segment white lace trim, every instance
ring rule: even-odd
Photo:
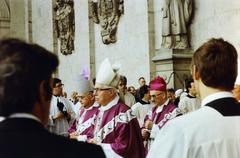
[[[83,123],[79,123],[79,125],[77,127],[77,132],[80,134],[84,131],[90,127],[91,127],[92,123],[93,124],[96,117],[96,114],[93,115],[93,116],[84,122]]]
[[[158,124],[159,127],[161,128],[167,121],[172,119],[176,117],[181,114],[182,114],[182,112],[180,108],[175,108],[173,111],[168,113],[164,115],[164,117]]]

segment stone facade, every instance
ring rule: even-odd
[[[32,41],[35,43],[37,43],[44,47],[50,51],[52,51],[54,50],[53,43],[53,25],[52,21],[53,17],[52,8],[52,0],[37,1],[33,0],[31,5],[32,11]]]
[[[14,1],[10,1],[10,11],[11,15],[10,20],[10,36],[13,37],[19,38],[24,40],[29,41],[29,5],[29,1],[27,0],[12,0]]]
[[[240,27],[240,1],[234,0],[230,2],[226,0],[221,0],[219,1],[215,0],[209,1],[205,0],[197,1],[193,1],[193,18],[191,23],[189,32],[190,44],[190,48],[182,51],[183,56],[176,54],[177,50],[172,50],[164,51],[161,47],[162,38],[161,34],[162,30],[161,26],[162,20],[162,10],[163,2],[160,0],[154,0],[154,11],[155,33],[155,49],[156,55],[153,59],[156,66],[156,70],[155,74],[161,74],[167,78],[167,81],[170,77],[170,74],[174,72],[176,74],[180,76],[180,80],[184,80],[185,77],[190,75],[189,66],[190,66],[191,54],[204,42],[213,37],[217,38],[221,37],[230,42],[234,45],[239,53],[240,49],[240,41],[239,43],[240,32],[236,29]],[[168,87],[175,88],[183,88],[183,83],[179,83],[179,80],[175,74],[171,79]],[[165,52],[169,58],[166,60],[163,53]],[[169,64],[174,64],[170,67]],[[172,54],[166,52],[173,52]]]
[[[140,76],[144,76],[148,82],[150,78],[150,71],[149,48],[149,39],[148,12],[148,8],[147,1],[143,0],[124,0],[124,15],[121,16],[118,26],[117,37],[118,41],[114,44],[108,45],[103,44],[100,33],[101,29],[99,25],[94,24],[94,35],[95,47],[94,45],[95,53],[95,66],[97,71],[99,65],[104,58],[108,57],[112,63],[117,63],[121,65],[120,73],[128,77],[128,85],[138,86],[137,80]]]

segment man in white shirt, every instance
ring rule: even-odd
[[[182,110],[180,111],[184,114],[187,114],[188,113],[196,110],[200,108],[201,107],[201,103],[200,99],[195,95],[197,95],[193,79],[191,78],[185,80],[185,85],[187,94],[186,96],[181,98],[179,102],[178,107]]]
[[[135,98],[131,93],[127,91],[127,78],[125,76],[121,76],[120,79],[118,86],[119,93],[120,97],[124,103],[130,107],[131,109],[132,105],[134,105],[136,103]]]
[[[131,107],[133,114],[137,117],[140,127],[142,127],[144,122],[144,119],[148,112],[151,110],[152,106],[149,101],[150,101],[150,95],[149,86],[145,85],[141,87],[140,86],[139,92],[141,100],[137,103],[135,104]]]
[[[195,86],[202,100],[202,107],[198,110],[175,119],[168,123],[159,133],[149,153],[148,158],[174,158],[178,157],[183,158],[240,158],[240,105],[234,97],[231,91],[233,89],[235,80],[237,76],[237,52],[233,45],[221,39],[211,39],[196,50],[193,56],[192,72]]]
[[[57,78],[53,78],[53,87],[52,92],[53,96],[52,96],[49,116],[50,120],[49,122],[50,122],[54,123],[52,124],[53,128],[52,127],[51,132],[55,133],[55,134],[67,137],[68,135],[68,131],[69,125],[75,118],[75,114],[73,110],[72,109],[71,104],[69,100],[61,96],[62,92],[63,85],[60,79]]]

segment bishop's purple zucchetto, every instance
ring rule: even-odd
[[[166,91],[166,84],[165,80],[161,77],[160,76],[156,76],[151,82],[150,80],[149,86],[150,88],[148,89],[152,90],[165,91]]]

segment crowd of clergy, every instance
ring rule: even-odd
[[[52,96],[48,122],[46,128],[51,132],[66,138],[101,146],[107,158],[203,158],[240,158],[240,121],[239,86],[233,87],[238,82],[237,75],[237,51],[231,44],[221,39],[211,39],[200,47],[194,54],[192,62],[192,77],[186,79],[184,83],[184,88],[176,90],[169,88],[164,78],[160,76],[155,76],[148,84],[143,76],[138,79],[140,87],[136,89],[132,86],[127,87],[127,78],[119,73],[118,68],[113,67],[109,59],[104,59],[98,69],[95,80],[90,79],[88,74],[84,71],[77,75],[77,83],[70,99],[63,95],[63,88],[65,86],[59,78],[53,78]]]
[[[141,86],[137,89],[132,86],[127,87],[127,78],[119,74],[117,69],[111,66],[109,59],[105,59],[100,66],[96,78],[92,82],[84,72],[78,76],[78,85],[72,95],[70,100],[62,96],[63,85],[60,79],[54,78],[53,98],[52,99],[48,126],[49,130],[59,135],[86,142],[100,145],[103,149],[106,157],[113,158],[140,158],[148,156],[154,158],[158,156],[158,151],[161,147],[161,153],[166,155],[162,157],[173,157],[168,149],[165,154],[163,148],[164,144],[173,143],[174,141],[165,140],[161,142],[161,146],[156,146],[152,153],[148,154],[158,134],[159,140],[164,139],[164,133],[162,137],[160,132],[167,122],[174,120],[174,118],[189,114],[201,108],[201,100],[196,90],[193,78],[187,78],[184,84],[186,88],[175,90],[167,87],[165,80],[161,76],[157,76],[149,82],[149,85],[147,85],[144,77],[140,77],[138,81]],[[184,142],[184,137],[176,126],[174,131],[166,131],[174,134],[171,139],[180,139]],[[185,150],[183,146],[176,150]],[[236,88],[233,93],[236,97]],[[173,146],[179,146],[176,144],[169,144]]]

